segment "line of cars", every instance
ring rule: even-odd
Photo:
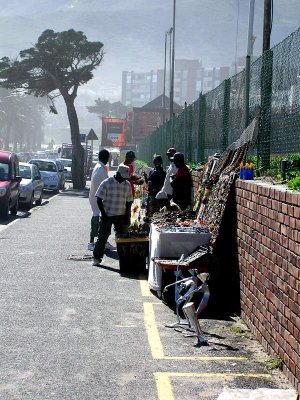
[[[23,204],[28,210],[35,204],[40,205],[42,201],[42,197],[43,189],[51,190],[57,193],[61,190],[65,190],[65,180],[72,179],[71,170],[71,160],[59,159],[42,159],[36,158],[32,159],[27,163],[19,162],[18,156],[14,153],[6,151],[0,151],[0,218],[7,219],[10,210],[12,215],[16,215],[20,204]]]

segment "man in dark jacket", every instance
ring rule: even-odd
[[[154,168],[151,169],[148,176],[144,173],[145,182],[147,183],[148,187],[147,212],[154,212],[159,211],[160,206],[158,200],[155,198],[157,194],[162,188],[164,184],[166,173],[164,170],[162,165],[163,161],[161,155],[157,155],[153,160]]]
[[[173,195],[172,197],[174,202],[183,210],[191,206],[192,202],[192,182],[191,173],[189,169],[185,164],[184,156],[183,153],[178,152],[174,154],[173,161],[175,165],[178,169],[175,175],[171,176],[171,185],[173,189]]]

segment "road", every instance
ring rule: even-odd
[[[0,263],[1,269],[0,328],[0,400],[100,400],[104,399],[183,400],[217,400],[224,387],[254,389],[259,387],[288,389],[290,386],[280,372],[266,370],[265,365],[266,356],[255,340],[236,334],[231,328],[235,321],[202,320],[201,324],[210,344],[208,347],[195,348],[195,338],[186,338],[180,333],[164,326],[175,321],[175,316],[170,309],[150,293],[144,276],[120,276],[116,251],[107,253],[100,268],[91,266],[91,254],[87,249],[89,234],[90,210],[86,191],[67,190],[47,200],[27,214],[20,214],[0,226]]]

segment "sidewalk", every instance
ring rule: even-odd
[[[268,399],[266,391],[263,397],[254,397],[254,388],[285,389],[282,393],[271,392],[273,399],[295,400],[296,396],[290,396],[288,390],[292,388],[280,371],[266,369],[265,363],[268,358],[259,345],[250,335],[243,326],[238,329],[231,326],[239,326],[236,321],[199,320],[209,343],[209,347],[195,347],[195,338],[185,338],[183,334],[164,326],[177,320],[171,310],[150,293],[144,277],[119,275],[117,251],[106,252],[101,268],[91,266],[92,253],[87,250],[91,216],[87,191],[75,191],[69,190],[53,198],[48,204],[34,208],[28,218],[21,218],[0,233],[1,252],[0,256],[1,274],[0,341],[1,361],[0,398],[7,400],[120,400],[142,399],[147,400],[186,400]],[[241,397],[241,389],[247,389],[246,397]],[[110,242],[115,243],[112,236]]]

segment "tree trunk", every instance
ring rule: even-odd
[[[84,171],[85,157],[84,153],[84,149],[81,144],[80,139],[80,135],[78,119],[76,111],[74,104],[74,99],[70,98],[64,98],[67,107],[67,111],[70,127],[72,146],[73,144],[72,159],[72,171],[73,189],[85,189],[86,177]]]

